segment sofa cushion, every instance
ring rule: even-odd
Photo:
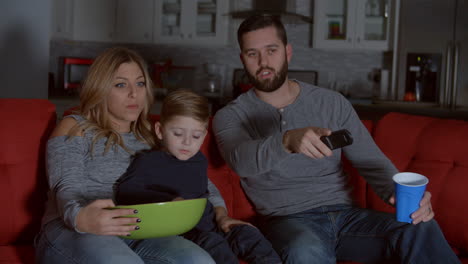
[[[430,178],[427,189],[432,195],[432,204],[436,215],[435,217],[451,245],[464,252],[468,252],[468,229],[463,228],[468,222],[468,211],[465,207],[468,203],[468,195],[466,195],[466,183],[468,176],[468,122],[463,121],[442,119],[396,113],[389,113],[378,122],[375,131],[375,140],[381,149],[394,163],[400,171],[408,171],[420,173]],[[384,203],[371,191],[368,196],[368,204],[370,208],[390,211],[394,209]]]
[[[48,137],[55,125],[56,117],[54,105],[47,100],[33,99],[0,99],[0,121],[2,125],[0,132],[0,190],[0,206],[3,212],[0,222],[0,245],[31,243],[40,226],[46,198],[47,186],[45,171],[45,147]]]
[[[28,245],[12,246],[0,246],[0,263],[5,264],[14,264],[35,263],[34,247],[33,247],[32,243]]]
[[[255,223],[255,219],[256,213],[252,204],[245,193],[241,185],[240,181],[240,177],[234,171],[230,170],[230,174],[232,185],[234,203],[233,206],[233,211],[231,216],[238,219],[252,223]]]

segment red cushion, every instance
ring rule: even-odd
[[[16,264],[35,263],[35,259],[34,248],[31,243],[30,245],[8,246],[0,246],[0,263],[5,264]]]
[[[464,252],[468,252],[468,230],[465,225],[468,221],[468,211],[466,207],[468,203],[468,196],[466,192],[468,169],[468,122],[394,113],[385,116],[377,125],[375,132],[375,140],[384,153],[391,159],[400,171],[409,171],[421,173],[429,178],[428,190],[432,195],[432,202],[437,220],[450,244]],[[370,208],[382,210],[382,208],[389,210],[388,206],[384,206],[383,202],[371,193],[368,200]]]
[[[239,176],[235,172],[231,170],[230,172],[231,176],[234,202],[233,207],[233,217],[247,222],[254,223],[255,221],[255,217],[256,213],[252,204],[246,195],[241,185]]]
[[[0,206],[3,212],[0,218],[0,246],[23,242],[31,243],[40,226],[41,217],[43,213],[47,190],[47,184],[45,172],[45,148],[46,142],[55,124],[56,119],[55,106],[47,100],[33,99],[0,99],[0,121],[2,125],[0,132]]]

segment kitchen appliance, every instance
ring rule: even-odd
[[[406,65],[412,65],[412,61],[415,57],[407,56],[411,54],[440,54],[440,66],[437,70],[436,88],[434,102],[434,106],[441,106],[453,109],[468,108],[468,7],[468,1],[456,0],[406,0],[401,2],[397,55],[394,69],[397,74],[392,86],[393,98],[397,100],[403,100],[408,83],[415,85],[414,79],[416,72],[409,71]],[[423,78],[431,78],[427,76]]]
[[[389,69],[384,69],[376,68],[372,70],[372,71],[369,75],[369,79],[372,83],[372,98],[374,102],[380,101],[384,101],[388,99],[389,79]]]
[[[163,62],[158,62],[151,64],[152,80],[154,84],[154,95],[157,97],[164,97],[172,91],[180,89],[191,89],[194,87],[195,79],[195,67],[191,66],[181,66],[173,65],[172,60],[168,60]]]
[[[213,93],[218,93],[221,88],[221,77],[219,71],[221,68],[221,66],[216,64],[210,63],[205,63],[204,66],[203,64],[205,73],[202,79],[202,85],[204,89],[204,92]]]
[[[57,96],[74,95],[78,95],[83,81],[86,76],[87,72],[89,68],[93,62],[92,58],[66,57],[59,57],[59,69],[58,82],[57,89],[49,89],[49,96]]]
[[[303,15],[295,12],[296,6],[296,0],[252,0],[252,9],[246,10],[239,10],[228,13],[232,18],[237,19],[244,19],[254,14],[265,14],[276,15],[281,17],[283,23],[288,24],[294,24],[313,23],[313,17]]]
[[[430,102],[438,102],[439,96],[439,72],[441,61],[441,54],[428,54],[410,53],[407,57],[407,64],[405,94],[404,99],[405,101]]]

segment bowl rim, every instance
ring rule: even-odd
[[[106,209],[128,209],[132,207],[133,206],[138,206],[157,205],[162,205],[178,203],[182,203],[191,202],[199,200],[207,200],[207,198],[203,198],[204,197],[200,198],[186,199],[174,201],[161,202],[151,203],[134,204],[130,205],[117,205],[113,207],[109,207]]]

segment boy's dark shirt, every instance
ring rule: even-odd
[[[139,154],[138,154],[128,168],[126,172],[114,185],[114,200],[117,205],[128,205],[171,201],[177,197],[181,197],[185,199],[208,198],[208,194],[207,159],[200,151],[190,159],[182,161],[164,151],[153,151]],[[211,204],[208,200],[203,216],[195,228],[204,231],[210,231],[215,229],[214,218],[214,212]]]

